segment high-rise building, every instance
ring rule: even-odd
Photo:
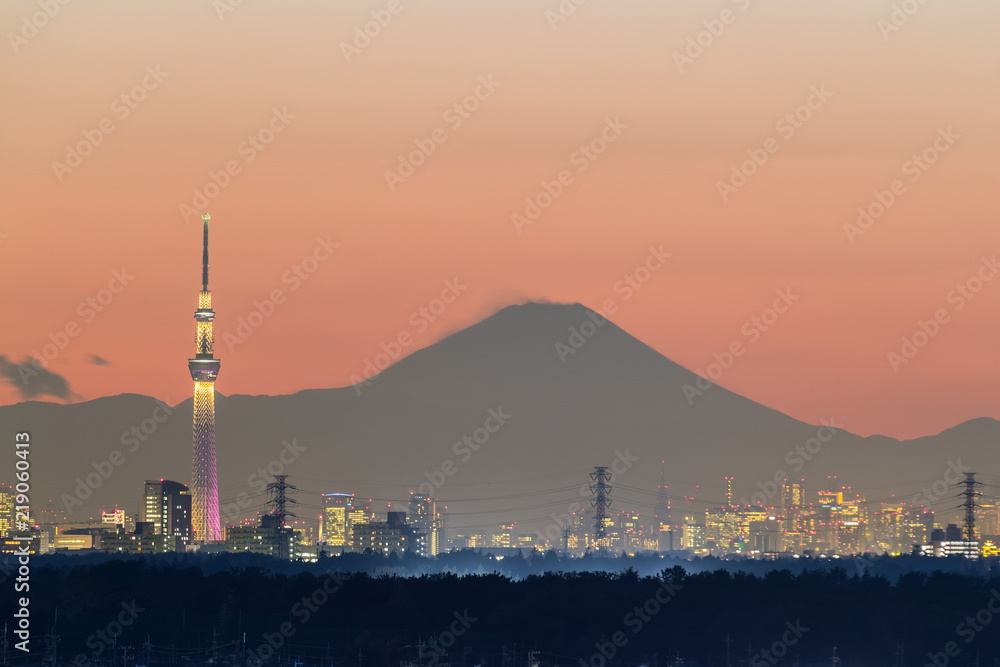
[[[195,313],[196,327],[196,357],[189,360],[189,371],[194,382],[192,488],[192,504],[194,539],[200,543],[220,541],[222,537],[220,523],[218,489],[217,482],[215,436],[214,385],[220,369],[221,362],[213,357],[215,313],[213,309],[211,293],[208,288],[208,262],[209,214],[204,214],[202,277],[202,289],[199,294],[198,307]]]
[[[600,520],[603,527],[604,537],[598,538],[596,535],[591,538],[590,546],[600,553],[607,553],[610,551],[616,551],[621,548],[621,534],[616,525],[615,519],[610,516],[606,516]]]
[[[408,522],[418,535],[416,550],[418,554],[425,556],[436,556],[440,551],[440,524],[435,500],[424,494],[411,493],[409,507]]]
[[[733,509],[733,483],[734,479],[731,475],[724,478],[725,483],[724,500],[724,508],[729,509]]]
[[[979,503],[974,510],[976,518],[975,524],[977,533],[981,535],[995,535],[1000,534],[1000,503],[993,499],[987,499]]]
[[[683,522],[680,527],[681,531],[681,535],[680,544],[681,548],[694,551],[702,550],[705,546],[705,526],[698,523],[695,514],[687,514],[683,516]]]
[[[806,505],[806,492],[804,479],[797,481],[793,481],[786,478],[782,486],[782,498],[781,509],[799,509]]]
[[[437,511],[436,526],[437,524],[436,539],[436,548],[438,554],[446,550],[448,542],[447,537],[448,507],[446,506]]]
[[[591,543],[592,536],[591,527],[593,524],[592,520],[587,515],[586,509],[582,509],[573,513],[568,526],[563,526],[564,534],[565,548],[572,553],[579,555],[583,555],[588,550]]]
[[[0,486],[0,537],[6,537],[13,532],[15,524],[15,497],[13,488],[4,484]]]
[[[783,551],[781,535],[781,527],[777,517],[767,517],[765,518],[757,518],[749,523],[749,546],[751,550],[760,553],[771,553]]]
[[[351,516],[354,511],[354,494],[342,493],[328,493],[322,495],[323,508],[321,517],[320,528],[321,532],[320,541],[331,547],[342,550],[349,546],[351,530]]]
[[[180,542],[176,549],[181,550],[192,541],[192,499],[187,486],[174,481],[162,480],[146,480],[142,506],[141,522],[152,525],[153,534],[170,536],[175,538]],[[124,528],[124,519],[120,525]]]
[[[492,535],[491,544],[492,547],[508,548],[517,546],[515,530],[515,524],[502,524],[499,531]],[[609,516],[607,521],[614,521]]]
[[[798,535],[800,522],[807,504],[804,478],[794,482],[786,478],[782,484],[781,493],[780,512],[783,532],[788,535]],[[790,544],[796,542],[795,538],[791,538]]]
[[[347,533],[348,543],[354,551],[355,544],[353,540],[354,532],[354,526],[374,522],[376,519],[371,507],[372,499],[364,501],[355,497],[353,509],[348,513],[347,520],[347,524],[348,528]]]
[[[653,535],[658,535],[665,530],[672,531],[673,527],[670,502],[666,492],[668,487],[665,481],[665,474],[662,467],[657,491],[652,528]],[[661,461],[661,465],[665,465],[665,461]]]
[[[638,513],[634,511],[624,511],[618,513],[618,528],[622,538],[621,548],[627,552],[632,554],[645,548],[645,538]],[[654,549],[658,549],[658,544]]]

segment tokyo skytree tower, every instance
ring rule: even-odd
[[[192,487],[192,524],[194,541],[200,543],[221,541],[221,535],[216,465],[215,431],[214,384],[219,372],[221,362],[213,357],[214,332],[213,325],[215,313],[212,307],[211,293],[208,288],[208,244],[210,215],[203,214],[204,234],[202,285],[195,314],[196,326],[196,356],[187,363],[194,383]]]

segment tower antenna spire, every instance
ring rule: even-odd
[[[203,270],[202,274],[203,286],[203,291],[208,291],[208,286],[209,256],[208,252],[209,238],[209,228],[210,214],[207,213],[202,215],[204,225],[203,242]]]

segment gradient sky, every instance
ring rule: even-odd
[[[557,0],[401,0],[402,11],[349,63],[340,47],[390,2],[244,1],[221,15],[211,2],[68,2],[26,42],[11,39],[40,8],[37,2],[10,0],[1,6],[0,87],[6,93],[0,109],[0,355],[19,363],[72,322],[81,329],[47,366],[68,381],[75,401],[131,391],[178,403],[192,392],[185,361],[193,350],[193,315],[200,276],[200,226],[179,211],[229,160],[241,170],[207,207],[212,215],[212,277],[223,393],[290,393],[304,388],[342,386],[402,330],[414,334],[412,352],[509,304],[533,299],[600,305],[617,297],[616,324],[690,369],[702,369],[741,335],[743,324],[772,304],[775,290],[789,288],[801,298],[718,381],[729,389],[808,422],[831,416],[855,433],[918,437],[982,415],[998,417],[996,332],[1000,329],[1000,276],[958,310],[947,294],[998,251],[997,155],[1000,150],[1000,7],[994,1],[929,2],[891,34],[878,26],[894,12],[892,0],[588,1],[552,29]],[[575,180],[538,219],[518,233],[510,217],[564,168]],[[941,307],[950,319],[914,358],[895,372],[886,357]],[[725,202],[716,184],[771,136],[781,148]],[[844,226],[897,178],[907,190],[864,234],[849,242]],[[438,127],[448,139],[393,192],[383,175]],[[246,341],[230,350],[223,336],[276,288],[287,298]],[[417,332],[408,318],[454,278],[469,287],[429,328]],[[629,301],[615,293],[615,283],[645,261],[650,245],[673,255]],[[573,152],[599,135],[608,117],[628,125],[619,138],[581,174],[570,160]],[[70,173],[57,174],[53,165],[107,118],[115,128]],[[673,56],[726,9],[732,20],[681,73]],[[931,146],[943,127],[960,136],[916,182],[903,164]],[[294,292],[284,273],[313,253],[319,236],[340,245]],[[775,125],[823,86],[833,95],[788,138]],[[122,266],[135,279],[90,321],[79,304],[98,295]],[[443,117],[491,75],[500,85],[455,129]],[[295,115],[251,161],[243,143],[270,123],[276,108]],[[120,98],[142,84],[148,68],[167,73],[124,118]],[[23,400],[15,385],[3,385],[0,403]]]

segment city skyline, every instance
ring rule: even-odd
[[[364,552],[378,543],[386,555],[394,550],[432,557],[455,549],[505,549],[550,550],[578,556],[603,548],[613,553],[685,553],[693,556],[734,554],[752,557],[799,556],[857,556],[865,554],[906,554],[946,540],[963,545],[961,520],[947,510],[954,509],[953,493],[965,482],[936,484],[909,498],[872,498],[831,476],[817,489],[809,490],[804,480],[785,480],[767,504],[747,504],[729,476],[719,481],[717,499],[676,496],[673,519],[660,521],[657,500],[666,495],[662,482],[645,490],[625,485],[619,493],[646,495],[645,501],[626,496],[606,519],[606,542],[594,531],[595,508],[584,505],[563,516],[552,513],[541,522],[516,514],[501,523],[470,525],[467,517],[453,524],[449,507],[412,491],[408,501],[365,498],[349,492],[292,491],[289,500],[305,513],[285,524],[298,543],[292,552],[313,557],[321,550],[330,555]],[[88,525],[107,532],[109,524],[130,525],[150,543],[142,548],[174,549],[174,542],[156,542],[152,535],[177,535],[177,549],[192,543],[189,487],[162,480],[147,480],[138,515],[120,511],[117,506],[96,516],[62,520],[44,511],[38,515],[39,526],[55,525],[60,533],[67,531],[61,548],[75,549],[96,547],[71,536],[92,533]],[[1000,555],[1000,484],[987,483],[981,500],[975,502],[975,535],[985,556]],[[275,512],[273,499],[263,503],[272,510],[226,516],[223,529],[226,544],[247,538]],[[113,532],[107,548],[128,551],[128,538]],[[0,525],[5,520],[7,499],[0,487]],[[413,543],[393,541],[392,533],[413,536]],[[307,519],[310,507],[321,511],[319,518]],[[368,541],[356,542],[359,528]],[[371,526],[383,532],[367,534]],[[247,548],[257,548],[251,538]],[[180,511],[180,522],[171,514]],[[145,531],[139,522],[149,522]]]

